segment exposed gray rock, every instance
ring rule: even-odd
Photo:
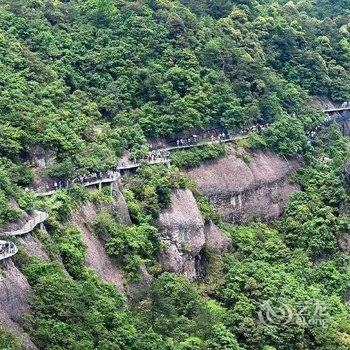
[[[194,279],[197,277],[196,266],[196,260],[205,244],[204,223],[197,205],[195,198],[190,190],[177,190],[172,193],[170,207],[162,212],[159,217],[158,224],[164,249],[159,255],[159,260],[164,270],[187,276],[190,279]]]
[[[128,206],[124,197],[119,188],[117,184],[114,184],[113,188],[113,192],[114,204],[113,203],[114,208],[113,210],[121,222],[127,225],[131,225],[132,223],[129,212]]]
[[[121,291],[124,291],[123,278],[122,274],[120,270],[117,266],[115,262],[107,253],[104,246],[103,242],[93,233],[85,226],[85,225],[81,226],[83,233],[83,240],[87,248],[85,259],[86,266],[92,268],[102,280],[112,283]]]
[[[132,300],[134,302],[142,300],[152,281],[152,277],[147,270],[147,269],[143,264],[139,269],[139,278],[138,280],[130,281],[128,285],[128,293]]]
[[[224,158],[206,163],[198,168],[190,170],[187,173],[196,183],[200,189],[209,199],[214,208],[218,210],[228,222],[237,223],[247,222],[254,216],[266,221],[276,218],[281,215],[287,198],[293,193],[299,189],[298,185],[289,183],[288,176],[294,171],[299,168],[300,164],[297,160],[291,160],[289,161],[270,152],[262,152],[248,153],[241,149]]]
[[[233,249],[233,244],[232,240],[217,227],[213,222],[208,222],[210,223],[206,224],[204,230],[206,242],[206,246],[210,248],[214,253],[218,254],[227,251],[232,251]]]
[[[37,168],[42,168],[52,164],[55,162],[56,155],[54,151],[45,149],[42,147],[37,145],[31,150],[30,155],[30,161],[32,165],[33,166]]]
[[[38,238],[32,233],[31,233],[18,237],[19,242],[21,243],[24,249],[29,256],[34,256],[41,260],[46,261],[50,261],[50,259],[47,253],[43,247],[42,244]]]
[[[319,109],[323,109],[336,108],[336,107],[331,100],[330,100],[325,96],[316,96],[318,97],[313,97],[313,100],[309,102],[310,105],[314,107]]]
[[[22,327],[23,323],[23,315],[30,312],[28,300],[31,290],[27,280],[24,276],[14,265],[11,259],[0,261],[0,326],[7,331],[11,332],[18,337],[23,346],[27,349],[36,350],[37,348],[32,342],[29,337],[24,331]]]
[[[90,231],[88,224],[92,222],[101,208],[97,207],[92,202],[88,202],[72,215],[71,222],[76,225],[82,230],[83,236],[83,241],[87,248],[85,259],[86,266],[94,270],[100,278],[115,285],[120,291],[124,291],[124,286],[122,273],[115,263],[115,262],[107,253],[105,249],[104,244],[94,233]]]
[[[339,249],[344,253],[349,253],[350,251],[350,235],[344,235],[346,234],[339,236],[337,239]]]

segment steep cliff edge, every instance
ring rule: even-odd
[[[95,235],[90,229],[89,225],[100,211],[104,209],[114,213],[119,219],[123,223],[127,225],[131,224],[131,221],[127,205],[123,196],[117,187],[114,190],[114,194],[112,203],[106,205],[102,204],[96,205],[90,202],[88,202],[81,206],[79,210],[75,211],[71,216],[70,222],[80,228],[83,234],[83,241],[87,248],[85,256],[85,262],[86,266],[94,270],[101,279],[107,282],[113,283],[120,291],[124,291],[124,283],[122,273],[111,257],[106,252],[104,242]]]
[[[8,259],[0,262],[0,269],[1,274],[0,279],[0,327],[16,335],[25,349],[36,350],[37,348],[32,342],[29,337],[24,331],[22,327],[23,323],[22,315],[30,311],[28,300],[30,295],[31,290],[27,280],[23,274],[16,268],[11,259]]]
[[[191,191],[187,190],[177,190],[172,193],[170,207],[160,213],[158,221],[158,226],[161,236],[161,240],[163,248],[158,257],[162,267],[165,270],[186,276],[191,280],[201,277],[203,266],[202,262],[205,245],[212,247],[214,251],[221,252],[232,248],[232,241],[227,237],[212,223],[205,224],[198,207],[195,199]]]
[[[15,199],[11,198],[10,202],[13,208],[17,210],[19,213],[19,217],[17,220],[10,222],[5,223],[4,225],[0,227],[0,232],[4,232],[13,231],[20,229],[27,222],[32,218],[30,214],[31,213],[27,213],[19,208],[19,206]]]
[[[94,270],[99,277],[104,281],[112,283],[120,290],[124,290],[123,276],[120,270],[116,265],[114,261],[110,258],[105,249],[104,244],[89,228],[89,224],[93,221],[100,209],[101,209],[89,202],[85,204],[71,216],[71,222],[76,225],[81,229],[83,236],[83,241],[86,246],[85,261],[86,266]]]
[[[108,204],[95,205],[89,202],[82,206],[72,214],[71,219],[69,223],[79,226],[83,234],[83,240],[87,247],[86,258],[86,266],[92,268],[102,280],[115,284],[120,291],[124,289],[122,274],[105,250],[103,242],[98,239],[89,229],[89,224],[100,210],[108,207],[108,210],[115,212],[121,221],[127,224],[131,223],[126,203],[122,195],[116,187],[114,194],[113,201]],[[25,349],[38,350],[25,332],[25,327],[23,315],[30,312],[30,307],[28,301],[30,298],[31,288],[25,276],[20,272],[11,259],[7,259],[0,262],[0,328],[10,332],[17,336]],[[50,258],[39,238],[35,233],[32,232],[18,237],[17,238],[19,245],[23,251],[30,256],[34,256],[39,259],[48,262]],[[19,221],[7,226],[8,228],[15,229],[19,228],[32,218],[24,213]],[[66,271],[59,255],[56,258],[66,276],[70,278],[69,274]],[[43,225],[41,235],[48,235]]]
[[[34,256],[39,259],[46,262],[50,261],[50,259],[41,242],[33,233],[31,233],[19,237],[18,240],[25,251],[29,256]]]
[[[226,157],[218,160],[209,162],[204,164],[198,168],[187,171],[187,174],[192,178],[199,188],[209,199],[214,208],[218,210],[226,221],[233,223],[242,223],[247,222],[253,217],[257,217],[265,221],[274,219],[281,215],[287,198],[293,193],[299,189],[298,185],[289,183],[288,176],[300,167],[300,163],[296,160],[287,160],[272,153],[268,152],[259,152],[249,153],[240,149],[231,153]]]

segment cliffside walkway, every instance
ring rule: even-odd
[[[327,114],[332,113],[347,111],[350,111],[350,106],[346,106],[348,107],[331,108],[325,109],[322,111]]]
[[[126,164],[119,166],[115,167],[111,170],[101,175],[96,176],[90,176],[65,181],[63,184],[44,192],[38,192],[33,195],[36,197],[41,197],[50,196],[60,189],[68,189],[71,185],[76,184],[81,185],[85,187],[97,187],[101,188],[103,184],[112,184],[118,181],[121,177],[121,171],[130,170],[135,169],[146,163],[150,165],[161,164],[170,164],[170,159],[164,158],[157,158],[153,160],[143,160]]]
[[[127,161],[114,167],[103,174],[101,172],[96,178],[96,174],[92,175],[88,175],[82,178],[78,178],[73,180],[67,180],[62,183],[47,190],[47,191],[35,193],[35,197],[39,197],[50,196],[60,189],[67,189],[73,184],[78,184],[87,187],[97,186],[101,188],[103,184],[112,184],[118,181],[122,172],[135,169],[144,164],[152,165],[161,164],[165,164],[170,165],[171,161],[170,156],[170,152],[174,151],[194,148],[209,145],[224,143],[229,143],[248,138],[250,133],[263,130],[269,125],[267,123],[250,127],[243,130],[239,133],[234,135],[230,135],[226,132],[225,136],[221,138],[217,136],[204,139],[198,142],[194,141],[194,138],[187,138],[178,140],[177,145],[160,148],[149,152],[148,156],[144,159],[132,161]],[[316,127],[309,135],[309,139],[313,139],[316,134],[324,127],[329,127],[333,122],[340,123],[350,119],[350,114],[345,116],[340,113],[350,111],[350,106],[345,107],[324,109],[323,112],[328,115],[324,122]]]
[[[33,217],[23,225],[20,229],[0,232],[0,236],[14,236],[12,237],[23,235],[28,233],[32,231],[38,225],[43,223],[48,217],[48,213],[41,211],[35,210],[34,213],[34,217]],[[17,254],[18,250],[17,246],[13,242],[0,240],[0,261],[11,257],[16,254]]]
[[[121,172],[124,171],[136,169],[144,164],[153,165],[162,164],[171,165],[171,160],[167,153],[176,150],[186,149],[208,145],[223,143],[233,142],[237,140],[247,138],[248,134],[244,135],[239,135],[220,140],[209,141],[205,141],[194,144],[187,144],[179,146],[168,147],[156,150],[157,154],[163,154],[163,156],[158,156],[156,155],[152,156],[150,152],[147,159],[138,160],[117,166],[102,175],[98,178],[94,178],[89,176],[85,179],[66,180],[63,185],[60,185],[43,192],[37,192],[33,195],[36,197],[41,197],[50,196],[60,189],[68,189],[73,184],[78,184],[87,187],[92,187],[97,186],[101,189],[102,184],[111,184],[117,182],[121,176]]]
[[[110,171],[107,176],[102,175],[99,177],[94,177],[90,176],[86,178],[79,178],[71,180],[73,181],[66,180],[62,185],[58,185],[52,188],[47,191],[41,192],[37,192],[33,195],[36,197],[41,197],[50,196],[60,189],[69,188],[71,185],[76,184],[83,185],[81,186],[87,187],[98,186],[99,188],[104,184],[108,184],[115,183],[119,179],[121,175],[118,171]]]
[[[250,131],[257,131],[257,126],[243,130],[238,134],[231,136],[226,133],[225,137],[221,137],[209,140],[205,139],[199,142],[183,142],[174,146],[166,147],[158,149],[149,153],[147,158],[130,162],[116,166],[104,173],[93,174],[74,179],[72,181],[68,180],[44,192],[39,192],[35,193],[35,197],[49,196],[55,193],[58,189],[67,188],[73,184],[79,184],[86,187],[98,186],[101,190],[102,184],[112,184],[119,180],[122,171],[135,169],[146,163],[150,165],[161,164],[171,165],[170,152],[173,151],[223,143],[228,143],[248,138]],[[322,128],[330,126],[333,122],[340,123],[350,120],[350,113],[340,114],[349,111],[350,111],[350,107],[345,107],[324,109],[323,112],[328,115],[325,121],[319,125],[310,133],[309,138],[313,138]],[[22,228],[10,231],[0,232],[0,236],[17,236],[26,234],[32,231],[37,225],[42,224],[48,217],[48,213],[36,210],[34,213],[34,217],[24,224]],[[17,253],[18,249],[13,242],[0,241],[0,261],[9,258]],[[260,130],[264,129],[267,125],[259,125]],[[336,117],[332,117],[335,113]]]
[[[170,164],[171,160],[166,158],[162,158],[164,157],[160,158],[156,158],[155,160],[143,160],[128,164],[127,164],[120,166],[117,167],[117,170],[120,171],[126,170],[133,169],[140,167],[141,165],[146,163],[150,165],[161,164]],[[159,151],[166,151],[166,149],[163,149]]]
[[[0,240],[0,261],[11,257],[14,255],[18,252],[18,249],[16,245],[12,242],[11,242]]]
[[[230,137],[232,136],[230,136],[224,139],[218,140],[217,139],[212,141],[204,141],[193,144],[190,144],[175,146],[159,149],[159,151],[169,151],[169,152],[177,150],[193,148],[198,147],[223,143],[229,143],[248,138],[249,134],[245,134],[241,134]]]
[[[44,222],[48,217],[48,213],[36,210],[34,212],[34,217],[32,218],[27,222],[21,228],[17,230],[13,230],[2,232],[0,232],[0,236],[18,236],[26,234],[32,231],[38,225]]]

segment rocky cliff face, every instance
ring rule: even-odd
[[[195,198],[190,190],[175,190],[172,195],[170,207],[161,213],[158,220],[158,225],[161,235],[161,240],[163,248],[159,255],[159,260],[164,270],[172,272],[186,276],[191,280],[198,278],[202,273],[203,266],[202,261],[204,253],[204,247],[208,245],[218,252],[232,248],[232,243],[213,223],[205,224],[197,205]]]
[[[23,322],[23,314],[31,312],[28,301],[30,297],[31,289],[26,277],[18,270],[11,259],[0,261],[0,327],[16,335],[20,340],[25,349],[37,350],[37,348],[32,342],[29,337],[25,332],[26,325]],[[119,290],[123,290],[123,280],[121,272],[107,254],[104,248],[104,244],[90,231],[88,225],[102,208],[102,206],[96,206],[91,203],[87,203],[72,215],[71,219],[71,223],[80,227],[83,233],[83,240],[87,247],[86,260],[86,265],[94,270],[101,279],[115,284]],[[34,233],[30,233],[17,238],[18,242],[24,251],[29,255],[44,261],[50,261],[50,257],[45,250],[40,241]],[[107,209],[114,211],[122,222],[127,224],[131,223],[126,203],[122,195],[116,187],[114,201]],[[7,226],[7,228],[16,229],[24,225],[31,217],[23,212],[21,219],[17,222]],[[56,260],[61,264],[63,271],[69,279],[70,275],[66,272],[59,255]],[[47,234],[44,226],[42,234]]]
[[[115,214],[121,222],[127,225],[131,225],[131,219],[129,213],[127,204],[117,185],[113,189],[113,202],[105,206],[104,204],[96,205],[90,202],[86,203],[77,211],[71,215],[71,223],[78,226],[82,230],[83,236],[83,241],[87,248],[85,259],[86,266],[94,270],[101,279],[107,282],[113,283],[120,291],[124,291],[124,283],[122,273],[115,263],[115,262],[106,252],[104,242],[100,239],[90,230],[89,225],[95,218],[98,213],[103,209],[107,209]]]
[[[16,268],[11,259],[0,261],[0,269],[1,274],[0,279],[0,327],[11,332],[17,336],[25,349],[36,350],[37,348],[32,342],[29,337],[25,332],[23,328],[23,320],[22,316],[30,311],[28,300],[31,289],[24,275]]]
[[[25,223],[31,219],[30,212],[29,214],[20,209],[18,204],[14,198],[10,199],[10,202],[13,208],[17,210],[20,214],[19,219],[15,221],[6,223],[2,226],[0,228],[0,232],[5,232],[20,229]]]
[[[29,256],[34,256],[39,259],[47,262],[51,260],[50,259],[41,242],[34,234],[31,233],[18,237],[18,240],[25,251]]]
[[[287,198],[293,193],[299,189],[297,185],[289,183],[288,176],[297,169],[300,165],[297,160],[287,160],[274,154],[267,152],[262,152],[248,153],[242,150],[238,150],[224,158],[204,164],[200,167],[186,172],[196,183],[201,191],[208,197],[211,203],[222,215],[226,221],[233,223],[241,223],[248,222],[252,217],[257,217],[265,221],[277,218],[282,212]]]
[[[204,230],[205,238],[206,242],[206,246],[211,249],[214,254],[219,254],[225,251],[232,251],[233,249],[233,244],[232,240],[217,227],[213,222],[210,222],[205,225]]]
[[[124,291],[124,285],[122,273],[113,260],[107,253],[105,249],[104,242],[101,240],[90,230],[89,225],[94,219],[103,206],[97,206],[89,202],[82,206],[79,210],[72,214],[71,219],[71,223],[79,227],[83,234],[83,241],[87,248],[85,259],[86,266],[94,270],[101,279],[107,282],[113,283],[120,291]],[[109,208],[109,210],[116,212],[122,222],[130,225],[131,221],[127,206],[123,198],[119,198],[118,194],[114,203]]]

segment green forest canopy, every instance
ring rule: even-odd
[[[48,0],[2,0],[0,7],[0,223],[17,218],[19,214],[8,202],[15,197],[23,210],[31,207],[31,198],[23,189],[34,180],[28,162],[29,153],[36,144],[57,152],[56,163],[50,169],[50,176],[64,177],[105,169],[115,163],[123,150],[128,149],[137,157],[147,151],[147,139],[185,134],[188,130],[217,125],[232,131],[262,121],[270,122],[272,126],[255,141],[255,146],[267,147],[286,156],[310,153],[306,135],[323,116],[311,106],[311,96],[324,96],[336,102],[350,99],[350,33],[348,1],[312,0],[308,1],[202,0],[163,1],[83,0],[62,1]],[[225,227],[237,246],[236,252],[221,261],[216,282],[198,288],[183,278],[165,274],[155,279],[144,301],[129,309],[119,292],[97,280],[84,266],[84,246],[79,232],[71,228],[62,232],[51,221],[52,246],[61,253],[66,268],[74,278],[68,280],[56,265],[28,258],[22,261],[22,269],[34,290],[31,337],[42,349],[89,349],[93,350],[132,349],[202,350],[349,349],[349,307],[342,302],[350,280],[346,256],[339,254],[336,239],[349,230],[349,219],[341,214],[341,207],[349,201],[340,176],[341,167],[347,155],[346,145],[335,129],[320,137],[312,155],[324,154],[318,146],[327,145],[326,155],[334,161],[330,166],[320,162],[304,171],[298,180],[303,189],[288,204],[285,216],[271,228],[259,224],[241,228]],[[161,207],[167,203],[171,189],[184,185],[172,183],[171,176],[146,171],[126,193],[136,227],[128,229],[116,225],[109,246],[110,254],[120,256],[132,273],[145,259],[153,264],[157,247],[153,218]],[[293,327],[266,327],[257,322],[255,315],[262,298],[295,306],[297,300],[322,300],[330,311],[329,328],[300,325]],[[0,331],[0,345],[19,350],[18,342]],[[192,154],[187,158],[195,165],[208,154]],[[70,200],[66,194],[58,194],[61,204]],[[114,223],[107,215],[103,225]],[[212,214],[207,203],[203,202],[208,214]]]
[[[139,156],[147,150],[146,139],[161,136],[172,137],[193,128],[204,128],[209,125],[217,125],[232,130],[261,121],[277,122],[282,128],[284,119],[296,114],[293,123],[299,124],[300,130],[309,131],[319,118],[309,105],[309,95],[324,95],[335,101],[350,99],[349,67],[350,57],[349,28],[345,1],[332,2],[332,11],[320,14],[320,3],[330,3],[325,0],[289,2],[281,5],[274,1],[211,1],[152,1],[93,0],[75,1],[17,1],[3,0],[0,9],[0,65],[1,73],[0,110],[0,176],[11,180],[12,193],[16,185],[27,185],[33,179],[23,164],[34,144],[57,152],[57,164],[50,169],[50,175],[64,177],[104,169],[115,162],[122,149],[131,149],[133,155]],[[11,194],[7,186],[0,182],[0,217],[8,219],[14,215],[6,205],[6,200]],[[300,150],[299,146],[288,152],[283,146],[266,144],[288,155]]]

